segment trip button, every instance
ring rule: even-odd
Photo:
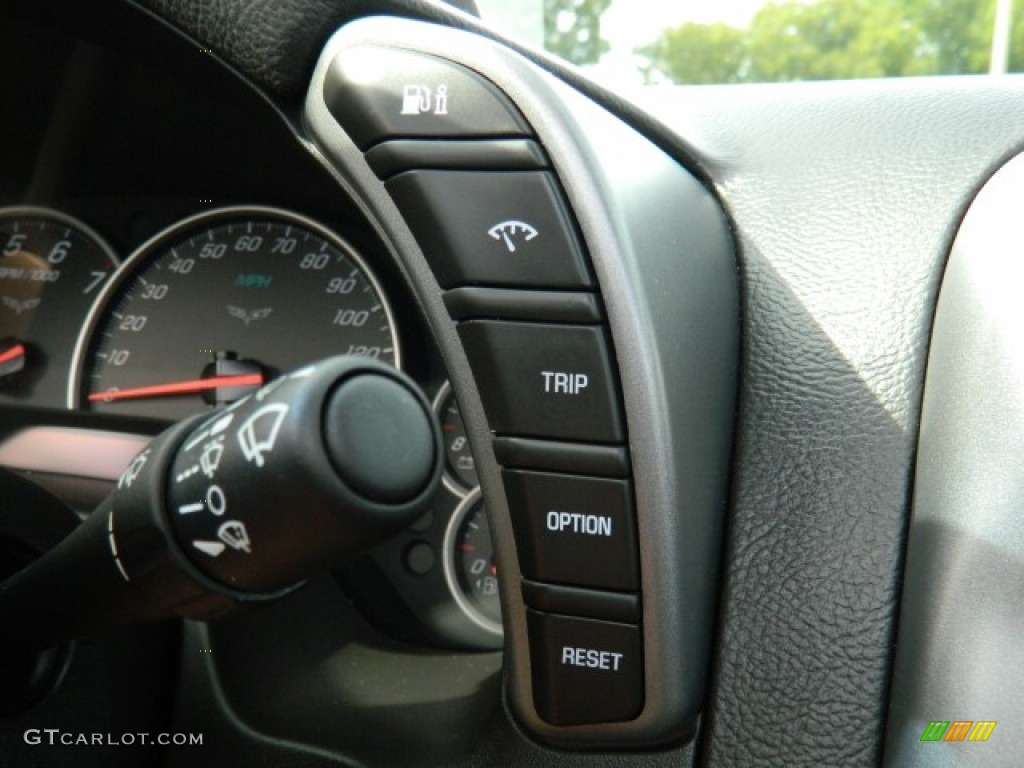
[[[503,479],[515,534],[521,569],[526,579],[619,591],[637,591],[640,587],[633,499],[629,483],[623,480],[533,472],[504,470]]]
[[[553,725],[578,725],[632,720],[640,714],[644,703],[644,681],[641,634],[639,626],[549,614],[528,609],[527,613],[535,707],[542,720]]]
[[[598,326],[570,326],[483,320],[460,323],[458,330],[478,385],[491,430],[495,433],[599,443],[623,442],[624,434],[618,388],[602,328]]]
[[[463,285],[531,288],[586,289],[593,285],[572,220],[553,173],[545,171],[494,171],[413,170],[394,177],[385,184],[417,240],[441,287],[447,289]]]
[[[331,114],[346,130],[361,149],[365,150],[382,140],[394,138],[453,138],[529,136],[530,132],[525,121],[504,94],[477,73],[441,58],[403,50],[366,46],[347,49],[339,53],[330,66],[324,82],[324,100]]]

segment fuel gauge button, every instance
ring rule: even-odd
[[[511,137],[529,136],[529,126],[504,94],[489,81],[474,71],[448,60],[423,53],[378,46],[349,47],[337,55],[326,73],[323,95],[328,109],[363,151],[382,141],[397,138],[449,139]]]

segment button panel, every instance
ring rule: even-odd
[[[549,748],[604,754],[674,746],[691,737],[706,696],[722,528],[728,493],[740,347],[740,308],[735,249],[727,217],[710,189],[687,170],[680,154],[655,143],[597,104],[588,105],[525,60],[476,35],[402,19],[380,17],[355,20],[332,37],[314,75],[304,114],[314,144],[359,196],[410,281],[449,364],[453,385],[467,407],[467,435],[482,462],[480,476],[495,525],[508,653],[505,660],[507,706],[518,727]],[[523,558],[498,474],[504,470],[623,480],[633,497],[641,586],[629,591],[522,578]],[[455,331],[476,322],[548,326],[535,340],[546,370],[564,372],[561,328],[584,328],[603,339],[614,428],[588,432],[570,419],[567,433],[559,413],[527,414],[541,400],[534,389],[506,387],[519,361],[524,380],[540,374],[524,370],[532,352],[523,348],[521,360],[481,365]],[[506,194],[504,183],[524,173],[548,179],[558,225],[571,234],[580,262],[557,266],[526,261],[526,245],[539,245],[545,229],[519,211],[502,212],[502,221],[473,220],[472,232],[456,207],[402,197],[398,179],[413,173],[478,173],[493,201]],[[529,622],[588,629],[604,622],[638,651],[628,656],[640,669],[625,689],[609,688],[615,677],[599,663],[622,650],[588,644],[594,633],[581,631],[567,643],[572,661],[597,660],[597,670],[572,664],[572,670],[602,675],[596,688],[563,673],[547,650],[553,630],[535,630],[531,647]],[[436,113],[438,86],[445,85],[446,112],[465,102],[430,72],[440,62],[447,72],[467,72],[494,100],[454,119]],[[382,104],[386,120],[359,124],[361,82],[371,92],[391,76]],[[506,220],[523,220],[542,234],[506,244],[486,232]],[[502,248],[501,272],[475,271],[485,246]],[[338,65],[363,48],[382,48],[380,61],[362,67]],[[467,267],[451,265],[447,247],[464,247]],[[410,583],[424,582],[399,561],[399,570]],[[593,701],[626,701],[609,709],[589,707]],[[619,365],[629,397],[620,400]],[[394,122],[404,109],[407,85],[411,113]],[[526,402],[494,406],[496,398]],[[603,572],[603,562],[590,562],[595,573]]]
[[[548,614],[528,609],[527,616],[531,655],[535,707],[542,720],[554,725],[577,725],[631,720],[640,714],[644,701],[644,683],[641,630],[635,625]]]
[[[604,306],[573,216],[547,154],[509,99],[471,70],[430,55],[367,46],[348,49],[334,59],[323,89],[328,110],[345,126],[398,207],[442,289],[480,393],[502,474],[518,556],[520,583],[525,604],[535,711],[541,719],[553,727],[620,722],[636,718],[645,707],[641,582],[630,456],[617,372],[605,322]],[[414,573],[430,567],[424,551],[408,549],[404,565]]]
[[[598,326],[576,326],[488,321],[472,321],[459,324],[458,331],[477,380],[491,429],[494,433],[604,443],[621,443],[625,437],[617,382],[602,329]]]
[[[387,182],[387,189],[398,205],[443,289],[469,284],[508,287],[583,289],[593,285],[576,232],[554,176],[549,171],[475,171],[417,170],[400,174]]]
[[[640,582],[632,493],[628,483],[622,480],[544,473],[504,470],[503,478],[516,538],[522,573],[527,578],[548,582],[621,591],[639,590]]]

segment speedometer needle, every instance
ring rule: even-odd
[[[264,378],[262,373],[252,373],[250,374],[216,376],[127,389],[93,393],[88,396],[88,401],[109,401],[125,399],[156,397],[184,394],[189,394],[230,387],[253,386],[257,387],[263,384]]]

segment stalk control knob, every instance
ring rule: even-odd
[[[20,629],[0,638],[0,652],[33,651],[115,624],[175,617],[212,618],[238,602],[278,597],[319,571],[340,563],[414,522],[432,501],[440,483],[443,453],[440,432],[428,400],[412,380],[388,365],[362,357],[336,357],[285,375],[223,410],[190,419],[159,435],[124,471],[114,492],[73,532],[55,548],[0,585],[0,623]]]

